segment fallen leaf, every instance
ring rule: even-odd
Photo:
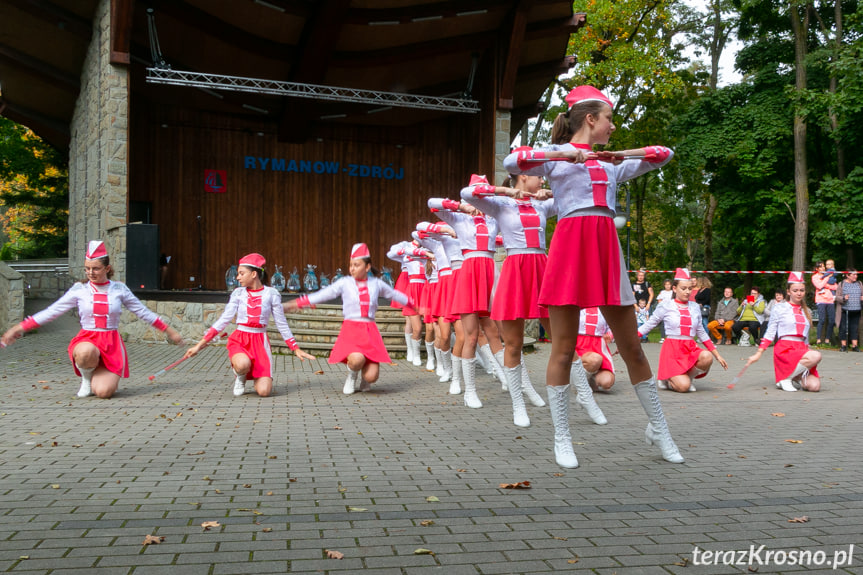
[[[315,372],[313,372],[317,375],[324,375],[324,371],[323,370],[319,370]]]
[[[29,556],[25,555],[19,556],[19,559],[22,560],[28,560],[29,558]]]
[[[417,548],[413,553],[416,555],[435,555],[434,552],[428,549],[421,548]]]
[[[564,537],[560,537],[555,536],[553,539],[563,541],[568,541],[568,538]]]
[[[325,550],[325,552],[327,556],[327,558],[332,559],[339,559],[337,560],[343,559],[344,555],[344,554],[338,551],[332,550]]]
[[[402,454],[405,452],[398,451],[393,452],[396,454]]]
[[[440,501],[438,497],[434,496],[430,496],[426,498],[427,503],[428,502],[438,502]]]
[[[50,390],[51,388],[50,386],[46,385],[42,386],[42,389],[45,390]]]
[[[274,493],[271,491],[270,491],[265,494],[268,496],[272,496]]]
[[[201,455],[205,454],[205,451],[200,451],[190,454],[191,455]]]
[[[683,557],[680,562],[677,562],[673,564],[677,566],[685,567],[688,565],[689,559],[685,557]]]
[[[788,520],[789,523],[804,523],[809,522],[809,517],[807,516],[802,516],[800,517],[795,517],[791,519]]]
[[[579,559],[575,558],[576,559],[570,559],[566,562],[569,564],[575,564],[579,562]]]
[[[60,485],[58,484],[52,484],[51,487],[53,489],[60,489]]]
[[[158,544],[164,541],[166,537],[162,536],[146,535],[144,540],[142,544],[145,545]]]
[[[297,482],[297,478],[289,478],[289,482],[294,483],[292,482]]]
[[[336,430],[341,430],[344,429],[340,426],[334,426],[333,429]]]
[[[563,473],[554,473],[553,476],[557,477],[561,477],[566,475]]]
[[[50,381],[46,380],[38,380],[37,383],[47,383]]]
[[[252,512],[253,510],[249,508],[239,508],[235,510],[239,512]]]
[[[243,487],[246,488],[250,488],[253,486],[250,484],[243,484]]]
[[[498,488],[505,489],[530,489],[531,485],[530,481],[521,481],[523,482],[511,483],[501,483]]]
[[[773,416],[778,417],[783,417],[786,415],[783,413],[779,412],[775,412],[770,414]]]
[[[733,477],[733,475],[731,474],[727,474],[727,477]]]
[[[457,472],[462,473],[469,471],[466,469],[457,469]]]
[[[216,521],[206,521],[201,524],[201,528],[202,527],[204,531],[209,531],[210,528],[219,527],[220,527],[220,523]]]
[[[420,524],[422,526],[430,526],[435,524],[436,523],[432,520],[423,520],[425,521],[421,521]]]
[[[269,456],[268,459],[274,460],[278,458],[279,457],[272,455],[274,456]]]
[[[217,494],[222,494],[222,491],[218,489],[216,489],[213,491]]]
[[[352,507],[348,507],[348,511],[351,512],[360,512],[367,511],[367,509],[366,508]]]
[[[790,443],[799,444],[803,443],[803,441],[802,440],[788,439],[787,439],[783,441]]]
[[[785,464],[784,467],[786,468],[795,466],[792,464]]]
[[[758,567],[756,566],[749,566],[748,569],[749,572],[754,572],[752,573],[758,572]]]
[[[263,528],[263,530],[262,531],[266,533],[272,532],[273,529],[271,528]]]
[[[347,490],[347,488],[343,486],[339,486],[338,489],[339,492],[342,493],[346,492]]]

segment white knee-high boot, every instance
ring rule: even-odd
[[[246,374],[241,375],[234,370],[236,377],[233,386],[233,396],[242,396],[245,392],[245,384],[247,380]]]
[[[570,374],[570,382],[574,384],[577,392],[576,401],[587,413],[593,422],[599,425],[603,425],[607,424],[607,420],[602,411],[596,402],[594,397],[587,378],[587,374],[583,366],[581,359],[572,363]]]
[[[480,365],[486,372],[488,374],[494,376],[491,363],[489,359],[491,356],[490,346],[487,344],[483,346],[477,346],[475,350],[475,357]]]
[[[522,392],[521,377],[521,368],[518,366],[513,368],[505,367],[503,369],[512,403],[513,411],[513,422],[516,426],[523,427],[530,427],[530,420],[526,409]]]
[[[503,348],[493,355],[489,347],[488,351],[491,358],[491,366],[496,378],[501,381],[502,391],[506,391],[506,378],[503,372],[504,358],[504,350]]]
[[[579,464],[573,449],[569,421],[569,400],[570,384],[562,386],[547,386],[548,401],[554,428],[554,452],[556,461],[559,466],[567,468],[577,468]]]
[[[452,356],[451,351],[440,351],[440,360],[439,364],[441,368],[441,374],[439,382],[444,383],[451,380],[453,377],[453,373]]]
[[[420,347],[421,341],[411,338],[412,352],[413,350],[412,364],[416,367],[422,367],[422,361]]]
[[[451,360],[450,368],[451,372],[451,381],[449,390],[449,394],[456,395],[462,393],[461,384],[462,376],[463,372],[462,359],[449,351]]]
[[[444,352],[435,346],[434,351],[436,360],[435,373],[438,377],[442,377],[444,369],[443,360],[443,356]]]
[[[476,383],[475,376],[477,359],[475,358],[462,358],[462,364],[465,388],[464,393],[464,401],[466,406],[472,408],[481,408],[482,404],[478,396],[476,389]]]
[[[413,354],[412,337],[412,333],[406,333],[404,334],[406,346],[406,361],[412,363],[413,361]]]
[[[527,371],[523,356],[522,354],[520,367],[521,369],[521,378],[523,393],[532,404],[537,407],[543,407],[547,404],[539,394],[538,394],[533,386]]]
[[[435,371],[439,358],[436,352],[440,352],[434,346],[434,342],[425,342],[425,346],[427,354],[426,371]]]
[[[654,378],[652,376],[649,380],[643,381],[633,386],[638,397],[648,417],[649,422],[645,431],[645,438],[648,445],[658,444],[664,459],[672,463],[683,463],[684,460],[672,438],[661,406]]]
[[[93,395],[91,388],[91,377],[96,368],[83,368],[76,364],[76,366],[81,374],[82,381],[79,389],[76,397],[83,398]]]
[[[360,386],[358,385],[361,372],[361,370],[354,371],[349,368],[348,373],[345,384],[342,392],[346,395],[352,394],[356,391],[358,391]]]

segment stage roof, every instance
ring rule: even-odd
[[[147,12],[152,10],[163,59],[175,70],[431,96],[472,97],[471,72],[495,67],[498,85],[494,89],[496,108],[512,110],[514,128],[536,113],[538,101],[550,81],[574,63],[565,57],[569,36],[583,23],[584,15],[572,13],[572,0],[112,0],[111,61],[118,65],[130,65],[133,106],[145,103],[192,108],[271,122],[283,140],[303,141],[316,124],[338,122],[384,126],[405,126],[457,113],[306,99],[242,92],[209,91],[193,88],[147,83],[144,79],[153,62]],[[60,149],[69,146],[69,127],[80,86],[82,67],[92,32],[97,0],[1,0],[0,5],[0,114],[28,126]]]

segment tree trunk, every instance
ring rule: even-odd
[[[638,178],[632,182],[635,197],[636,207],[636,227],[638,250],[638,259],[640,268],[646,268],[647,264],[646,260],[645,239],[643,221],[643,207],[646,194],[648,178]]]
[[[707,199],[707,208],[705,212],[703,227],[704,245],[704,262],[705,270],[712,271],[714,267],[713,256],[713,243],[712,232],[714,216],[718,205],[718,201],[715,195],[708,192]],[[713,274],[709,274],[708,277],[713,284],[716,285],[716,276]],[[712,295],[716,295],[716,290],[712,290]]]
[[[841,0],[835,0],[834,9],[834,17],[836,30],[835,34],[834,49],[837,58],[843,41],[843,21]],[[845,167],[845,157],[844,148],[837,140],[836,156],[837,154],[837,179],[844,180],[848,174]],[[830,119],[831,127],[835,135],[838,128],[838,118],[834,110],[830,110]],[[837,89],[837,77],[833,74],[830,79],[829,90],[831,94],[835,94]]]
[[[807,123],[800,104],[796,102],[793,126],[794,148],[794,174],[795,180],[796,214],[792,268],[797,271],[805,270],[807,243],[809,201],[806,144]],[[809,20],[809,3],[794,3],[790,7],[791,24],[795,39],[795,61],[796,71],[795,88],[799,96],[806,89],[807,83],[805,59],[807,52],[806,42]],[[800,12],[801,7],[804,13],[802,20]]]

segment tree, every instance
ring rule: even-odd
[[[7,119],[0,117],[0,204],[5,210],[0,219],[8,239],[2,250],[3,259],[14,257],[35,258],[65,256],[67,251],[68,189],[68,161],[62,154],[44,142],[30,130]]]

